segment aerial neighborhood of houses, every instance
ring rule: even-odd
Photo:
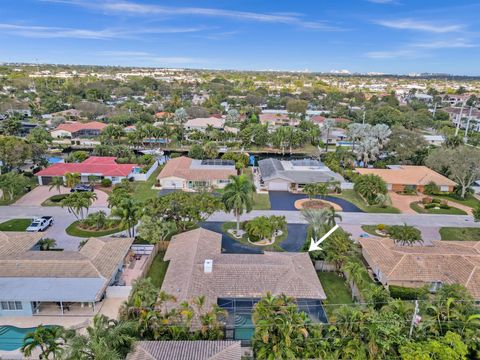
[[[258,359],[475,359],[480,353],[480,134],[480,82],[476,79],[422,75],[400,77],[376,75],[296,73],[266,73],[171,69],[38,66],[11,64],[0,67],[0,359]],[[470,357],[417,357],[419,349],[436,340],[449,349],[454,342]],[[282,347],[287,338],[295,345],[292,353]]]

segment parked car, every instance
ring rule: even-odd
[[[71,192],[85,192],[89,191],[93,192],[94,190],[93,186],[86,184],[78,184],[69,191]]]
[[[44,231],[53,224],[54,220],[52,216],[42,216],[44,217],[34,218],[31,224],[27,227],[26,231],[29,232],[39,232]]]

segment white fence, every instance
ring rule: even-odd
[[[137,181],[146,181],[154,171],[158,168],[160,162],[156,161],[155,162],[147,172],[145,173],[132,174],[131,177],[132,177]]]
[[[330,272],[337,271],[336,267],[334,264],[324,261],[317,260],[314,264],[315,270],[320,271]]]
[[[342,182],[340,186],[342,190],[349,190],[353,189],[354,185],[354,183],[348,182]]]
[[[128,298],[132,289],[132,286],[108,286],[106,290],[106,295],[105,293],[106,298],[124,298],[124,299]]]

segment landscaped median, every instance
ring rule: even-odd
[[[71,194],[56,194],[58,195],[54,195],[45,200],[41,205],[42,206],[62,206],[63,202],[63,200],[69,196]]]
[[[452,206],[448,204],[447,200],[443,200],[436,198],[431,198],[427,197],[419,201],[413,202],[409,205],[411,209],[418,213],[433,214],[459,215],[467,215],[466,212],[458,208]]]
[[[362,197],[353,190],[343,190],[341,194],[329,194],[329,196],[336,197],[343,199],[350,202],[359,208],[363,211],[369,213],[400,213],[400,210],[396,208],[391,206],[369,205],[366,202]]]
[[[98,228],[81,221],[76,221],[69,225],[65,230],[68,235],[79,237],[85,237],[85,238],[106,236],[110,235],[127,230],[126,226],[121,226],[119,220],[109,220],[108,224]]]
[[[0,224],[0,231],[10,231],[19,232],[26,231],[27,227],[31,224],[32,220],[33,219],[20,218],[18,219],[12,219],[7,221]]]

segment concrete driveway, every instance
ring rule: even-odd
[[[50,191],[50,186],[38,186],[23,196],[12,205],[15,206],[41,206],[41,204],[49,198],[55,195],[59,194],[58,190],[54,188]],[[98,190],[94,190],[97,195],[97,199],[91,207],[108,207],[108,196],[105,192]],[[60,194],[66,194],[70,193],[70,189],[66,187],[61,187],[60,190]]]
[[[282,191],[270,191],[269,195],[271,206],[271,210],[288,211],[298,211],[294,205],[295,201],[307,198],[306,194],[298,194]],[[331,196],[326,196],[324,200],[337,204],[341,207],[343,212],[364,212],[349,201],[335,197]],[[316,198],[323,199],[318,197]]]
[[[418,214],[414,210],[410,208],[410,203],[420,201],[428,195],[401,195],[394,192],[389,192],[389,195],[392,202],[392,206],[398,208],[402,213],[407,214]],[[468,214],[472,214],[472,210],[470,207],[451,201],[447,201],[448,205],[459,209],[464,211]]]

